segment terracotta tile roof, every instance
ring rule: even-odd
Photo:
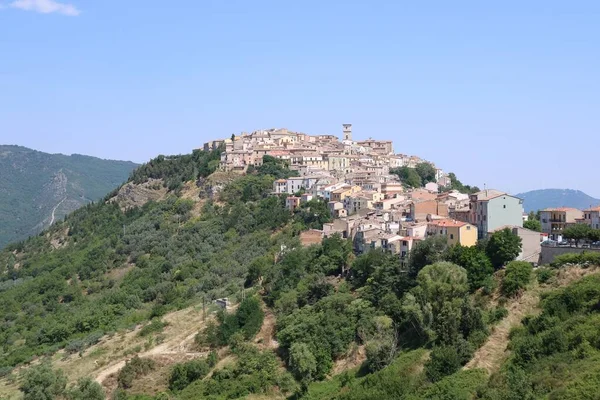
[[[547,208],[540,211],[553,212],[557,212],[576,211],[581,212],[581,210],[575,208],[567,207],[560,207],[556,208]]]
[[[475,193],[474,196],[477,196],[477,200],[483,201],[492,199],[500,196],[507,195],[507,194],[508,193],[493,189],[488,189]]]
[[[433,225],[443,227],[461,227],[467,225],[469,225],[465,222],[445,219],[443,220],[439,220],[430,222],[429,225]]]

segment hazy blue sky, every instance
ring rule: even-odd
[[[186,153],[210,139],[262,128],[282,127],[313,134],[326,133],[341,134],[341,123],[353,123],[355,138],[393,139],[398,152],[419,155],[458,175],[464,182],[516,192],[543,187],[571,187],[600,197],[597,175],[600,144],[600,1],[370,1],[150,0],[0,0],[0,144],[18,144],[49,152],[76,153],[142,162],[160,153]]]

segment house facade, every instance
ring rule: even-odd
[[[540,220],[542,227],[542,232],[548,234],[549,238],[553,240],[562,240],[562,235],[565,228],[576,223],[578,219],[584,218],[584,212],[574,208],[562,207],[560,208],[548,208],[540,211]],[[592,218],[590,218],[590,223],[592,223]],[[594,214],[591,211],[590,214]]]
[[[474,246],[477,242],[478,238],[477,227],[468,223],[460,221],[445,219],[439,220],[428,223],[426,232],[427,236],[446,236],[448,245],[455,245],[459,244],[466,247]]]
[[[489,189],[470,195],[468,221],[464,221],[476,226],[479,239],[487,237],[489,233],[494,231],[499,227],[508,225],[513,226],[522,226],[523,203],[522,199],[516,197],[500,191]]]

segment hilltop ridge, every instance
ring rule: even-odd
[[[108,160],[76,154],[70,155],[50,154],[15,145],[0,145],[0,222],[0,248],[11,242],[18,241],[37,234],[54,222],[61,219],[74,210],[90,202],[98,200],[110,191],[125,181],[131,172],[138,165],[132,162]]]
[[[516,196],[524,200],[524,207],[526,212],[542,210],[546,208],[565,207],[569,207],[576,208],[581,210],[600,205],[600,199],[594,198],[579,190],[567,189],[540,189],[517,194]]]

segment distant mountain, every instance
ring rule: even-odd
[[[0,145],[0,248],[11,242],[21,240],[38,233],[55,221],[61,219],[70,212],[92,201],[98,200],[125,181],[131,172],[138,165],[132,162],[105,160],[89,156],[75,155],[49,154],[19,146]]]
[[[600,205],[600,199],[594,198],[579,190],[565,189],[541,189],[518,194],[516,196],[524,200],[524,208],[526,212],[535,211],[551,207],[571,207],[581,209],[585,209],[594,206]]]

